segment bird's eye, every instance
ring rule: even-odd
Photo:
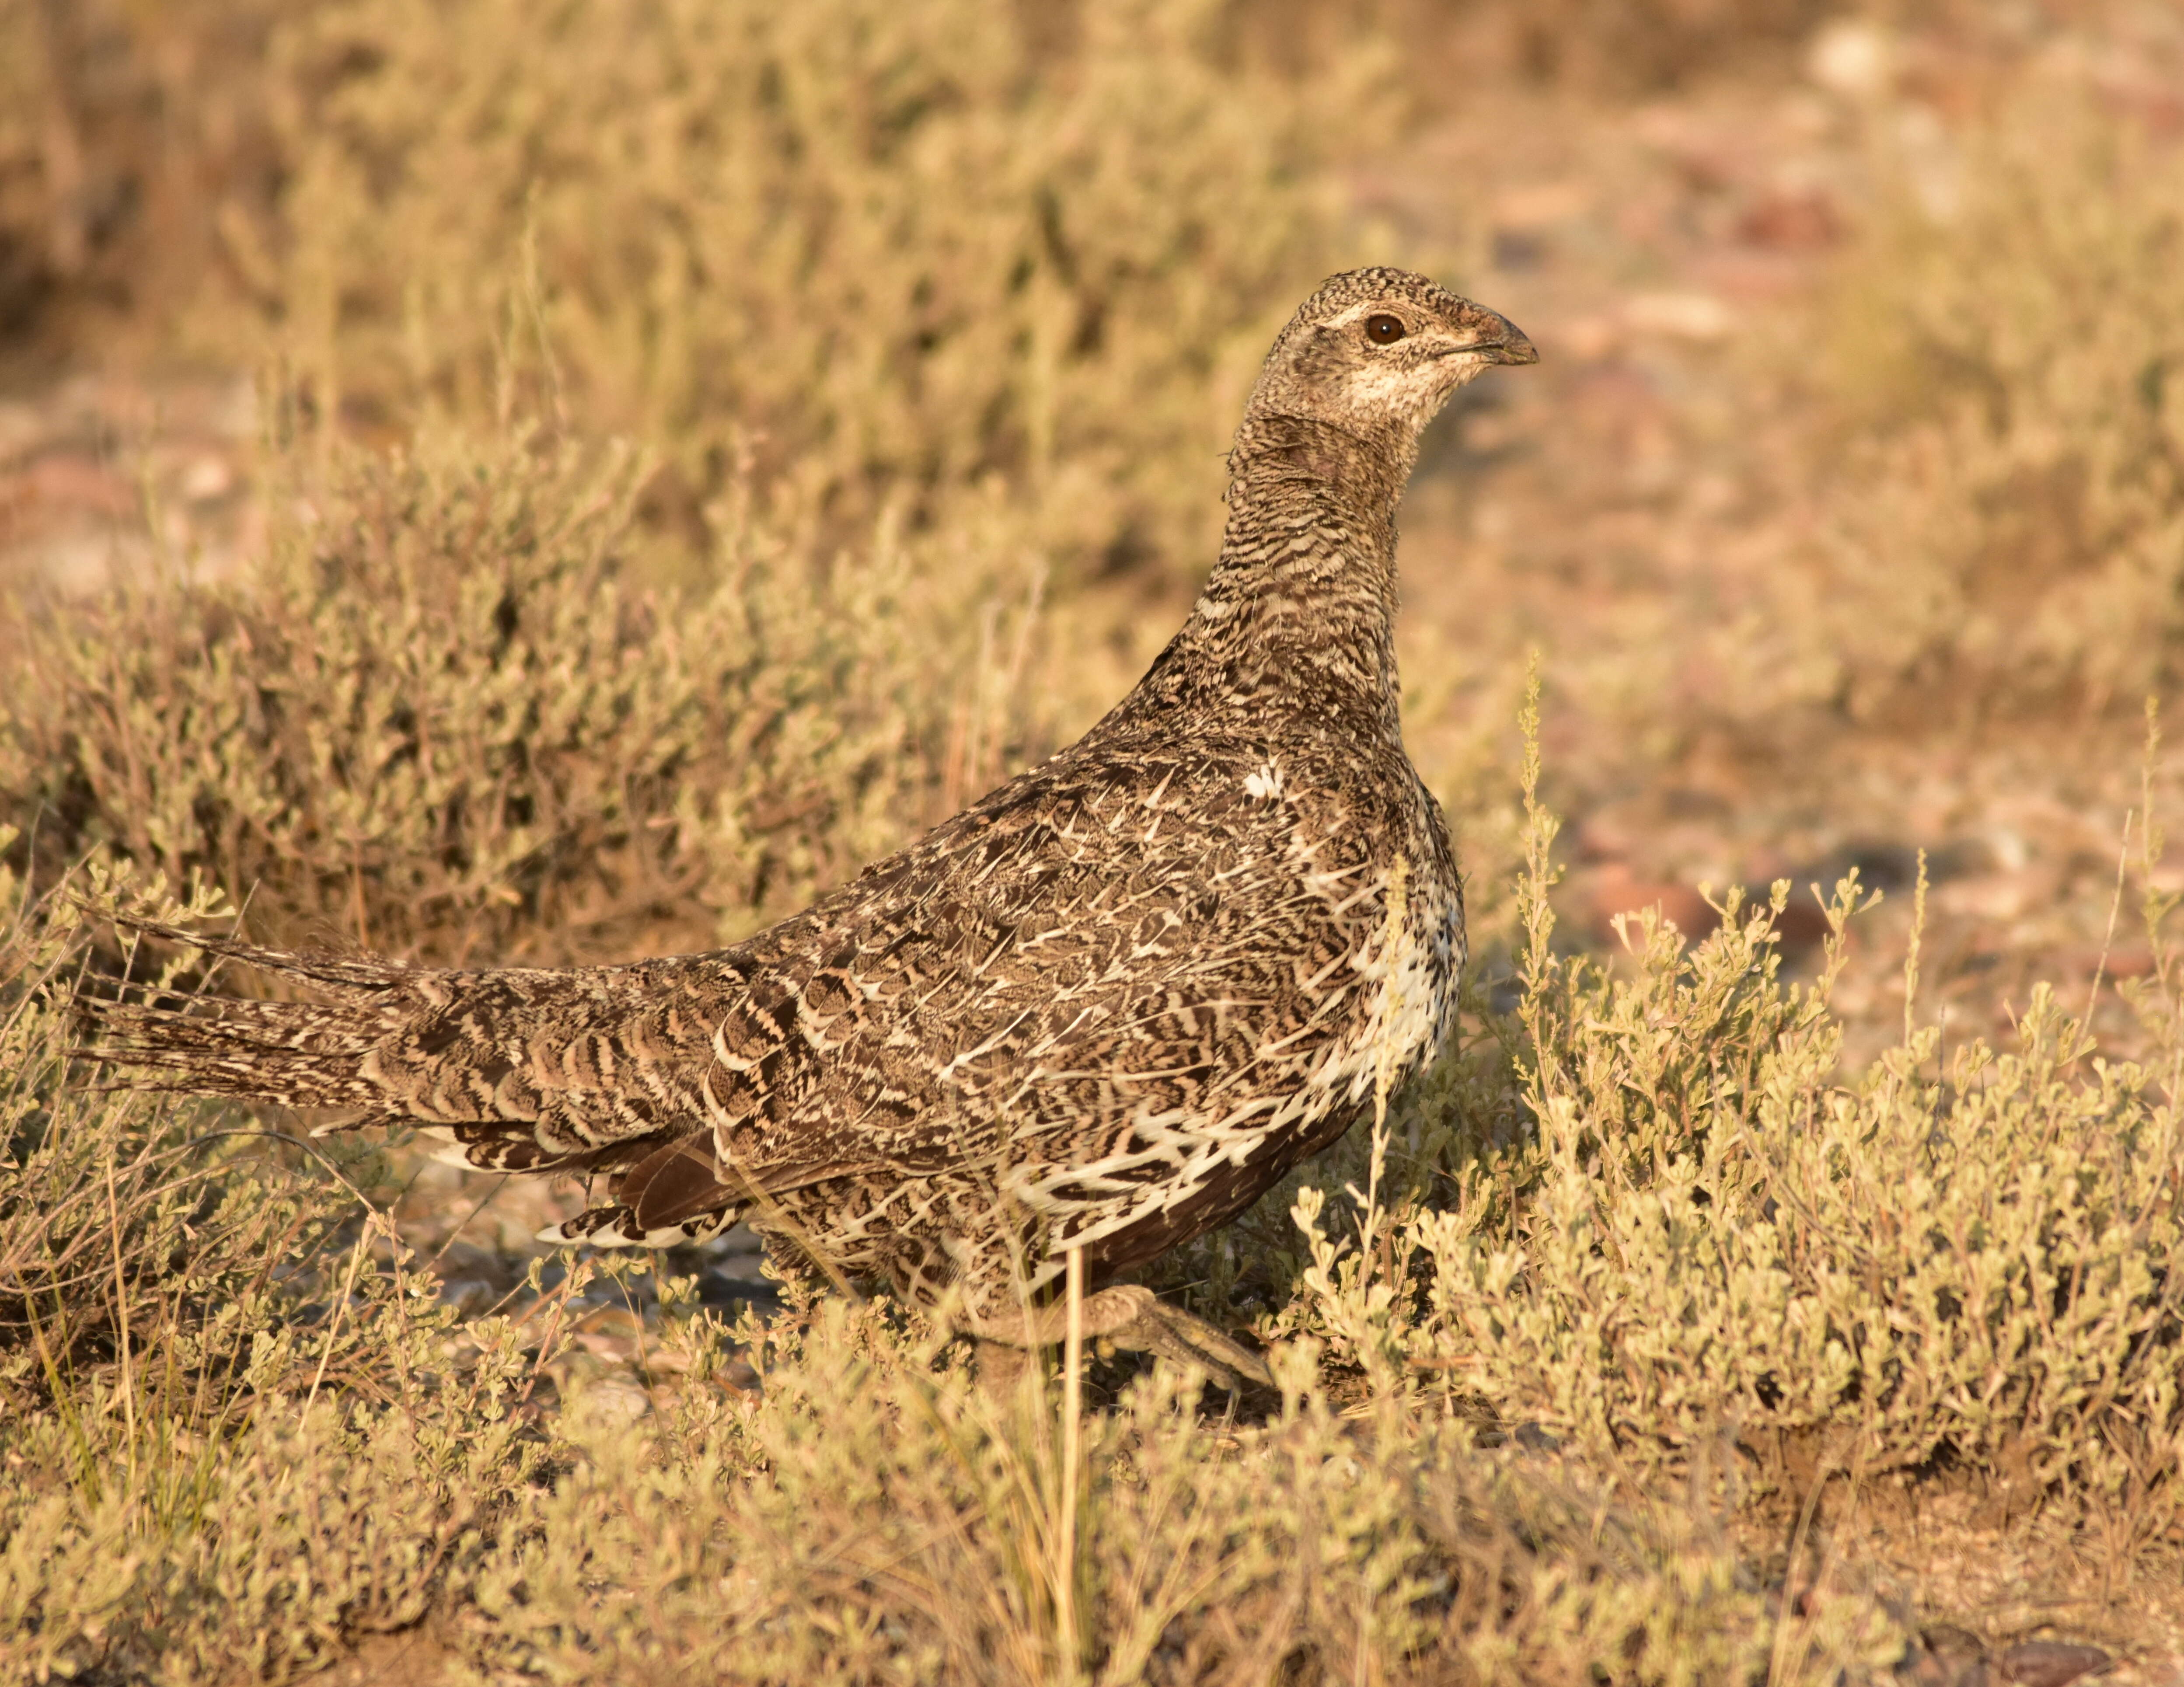
[[[1368,318],[1365,324],[1366,333],[1372,342],[1383,345],[1390,344],[1404,337],[1407,331],[1401,320],[1393,315],[1377,314]]]

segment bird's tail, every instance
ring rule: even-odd
[[[450,973],[376,960],[305,955],[201,934],[139,917],[114,916],[125,930],[309,986],[314,999],[267,999],[204,992],[131,1002],[80,994],[74,1006],[80,1037],[72,1055],[115,1074],[106,1088],[248,1099],[302,1109],[336,1109],[340,1116],[312,1129],[314,1136],[377,1124],[415,1126],[433,1158],[472,1171],[609,1175],[611,1199],[540,1233],[541,1240],[656,1248],[708,1239],[735,1223],[742,1208],[733,1182],[718,1177],[709,1151],[680,1120],[646,1117],[626,1099],[541,1093],[519,1080],[523,1021],[544,1016],[570,988],[571,975],[538,972]]]
[[[367,1077],[364,1065],[376,1046],[400,1027],[410,1014],[400,986],[409,969],[391,963],[303,955],[200,934],[148,920],[115,916],[125,930],[309,984],[325,999],[277,1000],[202,994],[132,1001],[79,994],[73,1007],[82,1039],[70,1050],[75,1058],[127,1074],[124,1082],[109,1086],[164,1093],[246,1097],[304,1108],[336,1107],[384,1112],[384,1086]]]

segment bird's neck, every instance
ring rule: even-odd
[[[1148,704],[1189,704],[1199,710],[1265,716],[1290,710],[1356,718],[1360,712],[1391,733],[1398,731],[1393,627],[1396,601],[1395,513],[1417,452],[1409,435],[1369,437],[1325,423],[1290,417],[1247,417],[1231,455],[1228,522],[1222,551],[1190,618],[1139,688]]]

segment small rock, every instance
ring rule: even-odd
[[[206,453],[192,459],[182,471],[178,487],[184,499],[195,503],[212,502],[224,497],[234,487],[235,477],[232,469],[221,457]]]
[[[616,1379],[599,1379],[584,1387],[575,1402],[575,1414],[578,1418],[619,1427],[633,1424],[652,1412],[652,1403],[646,1391],[632,1383]]]
[[[1643,943],[1639,918],[1648,907],[1656,910],[1692,944],[1703,940],[1719,924],[1719,916],[1696,890],[1680,884],[1641,878],[1624,861],[1609,861],[1596,871],[1589,887],[1593,925],[1597,935],[1632,947]],[[1615,930],[1618,916],[1624,920],[1624,932]]]
[[[1844,221],[1830,198],[1819,189],[1774,191],[1760,196],[1749,205],[1738,220],[1737,236],[1747,243],[1774,250],[1812,252],[1836,244],[1844,234]]]
[[[1634,295],[1625,301],[1622,312],[1628,328],[1641,335],[1702,342],[1716,342],[1726,337],[1736,324],[1733,314],[1724,302],[1710,294],[1691,292],[1656,292]]]
[[[2030,1640],[2014,1645],[2003,1651],[1996,1663],[2000,1678],[2024,1687],[2059,1687],[2111,1667],[2114,1660],[2103,1651],[2094,1646],[2052,1640]]]
[[[640,1346],[634,1338],[607,1332],[585,1331],[576,1333],[573,1339],[577,1346],[593,1357],[616,1363],[629,1364],[638,1357]]]
[[[137,511],[137,492],[127,478],[98,458],[87,453],[63,450],[46,454],[31,465],[17,479],[31,501],[51,508],[65,509],[98,515],[126,516]]]
[[[1840,97],[1857,100],[1873,100],[1890,91],[1899,69],[1895,42],[1882,25],[1862,19],[1842,18],[1827,23],[1815,34],[1807,56],[1806,72],[1814,82]]]
[[[444,1280],[440,1286],[440,1298],[454,1306],[466,1317],[476,1317],[488,1311],[502,1296],[493,1283],[481,1278],[465,1277]]]
[[[1904,1655],[1893,1667],[1893,1673],[1898,1680],[1913,1687],[1952,1687],[1947,1673],[1934,1656],[1914,1642],[1907,1646]]]
[[[1908,1647],[1905,1656],[1896,1665],[1894,1673],[1902,1680],[1916,1687],[1986,1687],[1986,1646],[1978,1636],[1952,1624],[1934,1624],[1923,1630],[1919,1639]]]

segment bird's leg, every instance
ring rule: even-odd
[[[1028,1300],[1018,1308],[984,1318],[959,1321],[958,1328],[976,1339],[978,1374],[982,1385],[995,1395],[1005,1395],[1018,1385],[1034,1351],[1063,1342],[1067,1333],[1068,1307],[1065,1300],[1035,1306]],[[1080,1305],[1081,1332],[1088,1340],[1109,1337],[1138,1315],[1134,1296],[1148,1294],[1141,1289],[1110,1289],[1087,1296]]]
[[[1263,1358],[1205,1319],[1162,1301],[1149,1290],[1135,1287],[1127,1291],[1140,1298],[1131,1320],[1106,1333],[1107,1339],[1121,1348],[1146,1351],[1179,1364],[1198,1366],[1222,1387],[1238,1394],[1246,1384],[1271,1389],[1275,1382]]]
[[[1081,1305],[1081,1330],[1087,1339],[1106,1339],[1118,1347],[1149,1352],[1181,1364],[1196,1365],[1224,1389],[1238,1393],[1246,1383],[1271,1389],[1273,1380],[1262,1359],[1206,1320],[1162,1303],[1148,1288],[1117,1284],[1088,1297]],[[1054,1303],[967,1324],[962,1328],[978,1339],[981,1382],[997,1390],[1011,1387],[1021,1375],[1029,1351],[1061,1342],[1067,1333],[1067,1304]]]

